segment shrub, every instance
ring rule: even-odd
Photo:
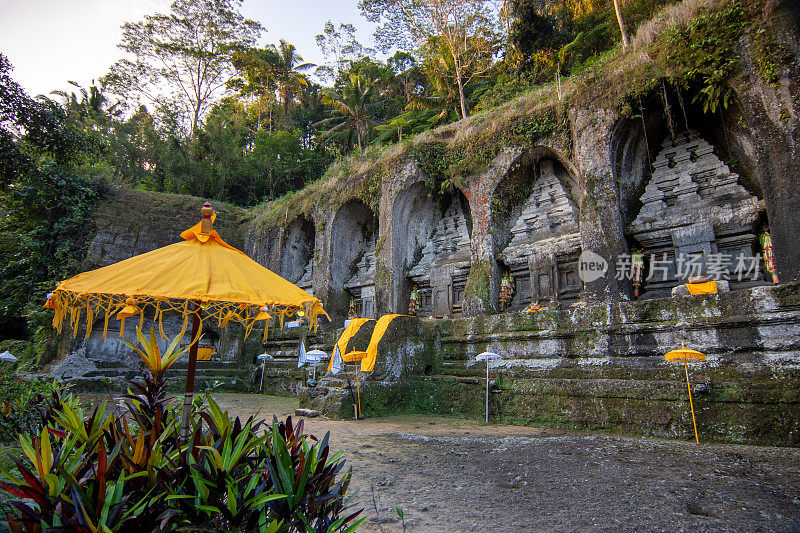
[[[0,443],[13,443],[22,432],[37,432],[43,425],[42,416],[49,411],[54,402],[60,400],[60,394],[63,389],[58,383],[42,379],[29,380],[21,377],[12,372],[0,373]]]
[[[0,488],[20,500],[12,502],[15,509],[6,516],[12,532],[35,532],[50,528],[75,531],[171,531],[193,529],[221,531],[354,531],[364,520],[355,520],[361,511],[346,514],[350,471],[337,478],[345,466],[340,454],[329,456],[328,434],[321,440],[303,433],[302,422],[295,427],[290,416],[284,423],[275,419],[268,428],[263,420],[231,418],[209,396],[191,412],[191,433],[185,443],[180,437],[179,407],[167,393],[164,372],[178,357],[172,348],[162,355],[156,342],[148,342],[139,332],[139,354],[146,367],[142,382],[132,382],[127,394],[120,398],[120,413],[105,414],[109,406],[104,402],[88,413],[70,396],[62,398],[53,416],[42,417],[43,423],[37,431],[20,434],[19,441],[25,456],[14,460],[14,468],[3,472],[7,479]]]

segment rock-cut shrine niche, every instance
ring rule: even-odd
[[[578,222],[579,218],[579,209],[574,197],[576,186],[569,172],[556,159],[547,158],[519,166],[518,176],[509,176],[509,183],[501,183],[495,192],[495,197],[505,194],[510,197],[520,196],[520,189],[530,193],[525,196],[524,192],[520,203],[504,206],[510,213],[493,215],[496,247],[500,250],[497,256],[500,261],[501,278],[511,273],[513,282],[513,297],[508,305],[509,309],[522,309],[533,301],[546,300],[568,302],[578,299],[582,287],[577,271],[577,263],[581,250],[581,245]],[[499,298],[503,298],[503,283],[501,279]],[[503,202],[499,199],[494,203],[499,209]]]
[[[423,317],[432,315],[438,317],[461,314],[463,307],[464,292],[471,265],[470,240],[472,222],[468,202],[460,191],[443,197],[439,203],[435,218],[437,219],[426,239],[416,241],[424,244],[414,255],[408,273],[420,296],[420,313]]]
[[[339,316],[351,314],[368,318],[375,318],[375,251],[377,228],[377,217],[366,204],[358,200],[351,200],[342,206],[334,218],[331,237],[331,289],[342,295],[342,303],[330,301],[331,310]]]
[[[740,283],[734,274],[737,268],[757,264],[752,256],[759,243],[754,231],[758,215],[758,198],[749,193],[740,183],[739,178],[714,152],[714,147],[692,130],[677,135],[674,143],[669,139],[664,141],[654,162],[652,175],[640,199],[642,206],[637,216],[630,226],[630,233],[644,248],[645,257],[650,258],[650,279],[644,283],[650,297],[668,295],[671,287],[684,282],[690,275],[709,275],[714,278],[724,271],[733,288],[752,281],[752,276],[745,276]]]
[[[309,293],[313,294],[312,282],[315,232],[313,223],[304,217],[298,217],[287,226],[283,234],[280,275],[285,279],[290,281]]]

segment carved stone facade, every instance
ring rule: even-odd
[[[800,145],[794,78],[783,74],[779,90],[771,87],[752,69],[731,81],[741,104],[719,112],[724,121],[689,104],[682,119],[698,131],[679,135],[674,145],[661,104],[636,117],[624,116],[604,96],[549,102],[527,95],[498,112],[490,110],[469,120],[443,126],[390,148],[375,160],[346,161],[329,180],[298,194],[299,202],[262,205],[251,212],[228,217],[220,204],[221,221],[244,221],[244,250],[253,258],[320,297],[333,320],[323,322],[315,342],[329,354],[347,311],[348,291],[360,298],[366,315],[371,296],[375,315],[406,311],[413,282],[425,288],[422,317],[457,315],[463,287],[470,280],[462,314],[486,312],[486,316],[446,321],[404,319],[391,325],[402,342],[383,345],[374,379],[388,383],[415,375],[425,395],[435,383],[443,398],[430,401],[449,414],[474,405],[475,388],[462,377],[479,375],[472,361],[481,350],[503,354],[504,386],[495,396],[500,415],[511,420],[563,421],[584,426],[641,427],[655,435],[687,427],[682,369],[669,366],[662,354],[683,344],[709,353],[709,364],[701,367],[708,390],[699,412],[723,439],[739,434],[744,420],[755,432],[768,425],[785,435],[782,441],[797,445],[797,406],[784,401],[798,389],[800,314],[797,309],[800,269],[798,149]],[[550,105],[556,120],[553,132],[499,150],[491,161],[483,161],[473,174],[452,176],[460,191],[439,206],[427,185],[431,182],[412,152],[417,145],[434,142],[452,149],[471,149],[483,141],[484,128],[496,127],[501,140],[505,124],[520,124]],[[675,255],[696,254],[708,273],[710,255],[727,254],[729,268],[759,252],[755,234],[768,216],[781,284],[748,288],[732,279],[727,293],[669,299],[669,289],[679,284]],[[146,227],[117,229],[133,220],[157,220],[160,231],[175,223],[171,238],[196,222],[197,198],[185,220],[175,220],[174,198],[168,197],[155,207],[153,195],[129,192],[145,215],[120,216],[126,201],[96,220],[89,259],[102,265],[150,249]],[[612,268],[639,243],[648,256],[667,257],[667,280],[650,280],[644,287],[648,302],[633,301],[630,281],[609,275],[580,284],[575,267],[580,251],[593,251]],[[236,330],[221,341],[225,364],[247,367],[257,354],[281,343],[284,357],[271,366],[287,383],[301,380],[296,368],[297,337],[270,336],[272,345],[263,345],[258,334],[243,342]],[[525,157],[541,168],[527,176],[532,192],[521,199],[500,228],[493,222],[496,193]],[[494,313],[500,268],[509,268],[518,278],[513,310],[536,298],[555,300],[538,314]],[[95,332],[89,340],[76,340],[85,353],[86,373],[125,371],[130,364],[116,348],[100,355]],[[414,382],[401,383],[397,393],[412,394]],[[653,417],[654,401],[664,415]],[[758,442],[758,434],[740,438]],[[227,241],[235,232],[220,232]]]
[[[539,162],[539,176],[535,180],[532,192],[521,208],[521,213],[516,219],[511,228],[512,237],[508,245],[498,255],[515,278],[516,292],[510,306],[512,310],[522,308],[534,301],[545,299],[551,300],[570,301],[577,299],[582,288],[577,273],[577,259],[580,254],[581,244],[578,223],[579,211],[568,184],[556,174],[552,160],[546,159]]]
[[[296,282],[296,285],[310,294],[314,296],[313,283],[313,255],[304,268],[302,277]]]
[[[315,234],[313,224],[304,218],[297,218],[288,225],[282,235],[283,241],[279,272],[282,277],[313,294],[312,282]]]
[[[650,296],[665,296],[672,287],[685,281],[689,276],[710,274],[715,277],[720,270],[726,273],[734,289],[760,278],[759,272],[746,273],[741,281],[734,272],[751,267],[759,268],[754,252],[757,248],[756,226],[760,202],[740,184],[738,174],[732,172],[714,153],[714,147],[692,131],[678,135],[675,143],[668,139],[663,144],[653,164],[653,174],[641,198],[642,208],[630,228],[631,234],[644,248],[646,257],[650,258],[650,270],[654,274],[645,286]]]
[[[365,250],[361,258],[356,265],[357,270],[354,276],[345,283],[344,287],[355,300],[356,306],[356,311],[358,316],[366,318],[376,318],[375,305],[375,240],[374,238],[366,243]]]
[[[464,291],[471,264],[470,243],[470,233],[466,214],[468,207],[464,205],[460,195],[456,194],[452,198],[449,206],[434,227],[431,235],[422,249],[420,258],[409,271],[409,277],[419,286],[422,302],[421,315],[441,317],[460,314],[462,310]]]

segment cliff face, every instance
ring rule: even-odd
[[[352,302],[360,316],[408,312],[411,295],[418,299],[418,316],[445,319],[429,321],[407,319],[393,323],[381,354],[392,368],[376,371],[364,397],[375,413],[405,408],[476,415],[474,377],[482,372],[466,364],[480,351],[491,348],[504,356],[495,410],[497,419],[610,428],[672,436],[686,436],[679,371],[664,363],[662,354],[684,342],[713,354],[712,362],[700,372],[708,394],[701,401],[714,439],[798,445],[796,428],[784,432],[785,412],[797,419],[797,397],[800,345],[796,332],[800,318],[796,280],[800,279],[800,157],[800,41],[797,21],[798,7],[788,1],[774,13],[756,10],[755,20],[747,20],[730,1],[716,18],[697,16],[670,40],[636,41],[626,54],[616,52],[568,79],[560,94],[554,86],[542,87],[507,104],[384,149],[373,148],[334,165],[320,180],[301,191],[247,212],[216,204],[222,236],[258,261],[321,298],[338,329]],[[201,200],[127,191],[115,195],[101,208],[87,263],[97,267],[168,243],[195,221]],[[738,67],[714,84],[692,73],[696,42],[704,31],[732,38],[709,53],[711,64],[728,64],[724,54],[735,54]],[[300,377],[292,359],[297,336],[273,337],[268,347],[279,359],[266,374],[276,387],[293,390]],[[672,298],[671,291],[696,273],[725,280],[732,293]],[[759,233],[769,227],[778,276],[785,285],[775,288],[763,264]],[[260,347],[228,333],[227,358],[249,362]],[[642,248],[645,259],[640,300],[633,300],[631,252]],[[529,316],[518,311],[537,302],[542,309]],[[89,342],[84,357],[106,350]],[[504,277],[511,280],[513,295],[504,297]],[[120,357],[116,348],[101,358],[108,362]],[[418,385],[433,401],[410,393]],[[330,347],[332,332],[316,339]]]
[[[86,260],[86,269],[97,268],[180,241],[180,233],[200,221],[200,209],[205,200],[188,196],[126,190],[112,190],[95,214],[93,237],[90,242]],[[218,217],[214,226],[227,242],[239,248],[243,246],[243,235],[240,223],[246,215],[245,210],[217,202],[212,202]]]
[[[425,317],[496,312],[503,272],[515,274],[520,301],[547,298],[564,302],[628,299],[632,294],[629,280],[610,275],[587,281],[577,279],[579,253],[591,251],[613,267],[627,262],[630,251],[642,247],[646,256],[668,257],[667,278],[642,289],[650,297],[663,296],[681,280],[677,254],[724,254],[730,271],[738,258],[762,253],[756,235],[768,225],[779,279],[787,281],[800,278],[800,238],[797,234],[798,144],[800,140],[798,6],[789,3],[770,13],[768,5],[744,8],[738,2],[724,2],[713,15],[691,14],[680,31],[664,26],[650,41],[638,37],[628,52],[609,55],[566,81],[560,94],[554,86],[545,86],[506,104],[382,150],[372,149],[334,165],[320,181],[300,192],[257,209],[247,231],[247,249],[279,271],[293,261],[303,263],[294,274],[313,280],[312,289],[340,319],[346,314],[350,297],[379,313],[406,311],[413,283],[420,285]],[[347,289],[348,279],[364,279],[365,267],[373,271],[373,284],[362,298],[363,287]],[[567,205],[578,229],[571,232],[557,218]],[[718,67],[726,79],[715,83],[696,73]],[[645,204],[650,220],[660,220],[661,228],[636,223]],[[466,241],[459,232],[461,219],[470,231]],[[455,250],[441,248],[444,241],[455,243]],[[302,222],[307,229],[300,236],[295,228]],[[709,50],[707,35],[718,36]],[[359,270],[358,263],[367,253],[370,257]]]

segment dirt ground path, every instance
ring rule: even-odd
[[[492,532],[549,531],[732,531],[739,533],[762,531],[800,531],[800,449],[693,443],[497,425],[483,426],[478,421],[418,416],[407,416],[353,421],[336,421],[319,418],[305,419],[306,432],[320,437],[330,430],[333,451],[343,451],[348,464],[354,468],[351,488],[358,491],[353,503],[371,516],[361,531],[404,531],[394,508],[403,508],[406,530],[425,532],[460,531]],[[297,400],[253,395],[214,394],[221,406],[235,416],[285,417],[296,409]]]

